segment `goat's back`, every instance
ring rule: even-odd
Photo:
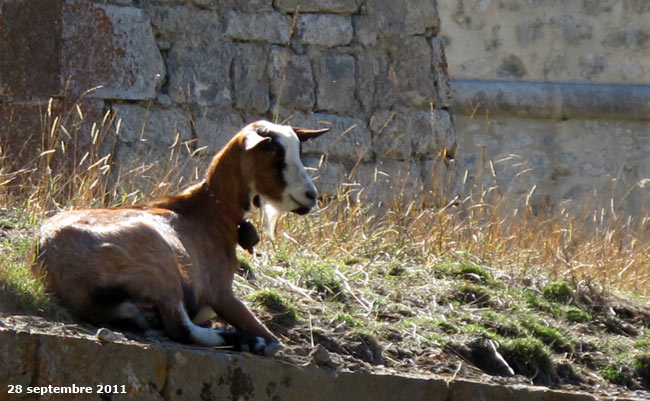
[[[150,211],[123,208],[70,211],[57,214],[43,223],[38,234],[39,249],[35,269],[36,274],[45,276],[48,291],[53,292],[78,313],[100,321],[102,316],[87,316],[93,313],[94,296],[112,289],[137,297],[136,301],[146,302],[150,299],[158,299],[166,294],[182,295],[180,264],[186,256],[183,245],[173,227],[175,216],[173,212],[155,209]]]

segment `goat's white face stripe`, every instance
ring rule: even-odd
[[[300,158],[300,141],[290,126],[285,126],[264,122],[268,131],[275,133],[278,141],[285,150],[285,168],[283,174],[287,186],[284,191],[280,202],[274,201],[272,203],[274,207],[281,211],[286,212],[302,208],[311,209],[315,204],[315,199],[308,197],[308,193],[316,194],[316,190]]]

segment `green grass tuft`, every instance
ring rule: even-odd
[[[469,262],[461,262],[458,266],[456,270],[456,274],[464,278],[472,277],[471,275],[478,276],[482,282],[487,283],[492,282],[492,277],[490,273],[483,267],[473,263]]]
[[[303,282],[306,287],[315,291],[326,299],[333,300],[343,300],[345,296],[342,282],[340,278],[336,276],[335,269],[337,266],[336,262],[330,261],[314,261],[306,259],[297,259],[296,261],[298,266],[293,274],[299,277],[299,280]]]
[[[585,323],[590,321],[591,317],[589,313],[575,306],[570,305],[566,307],[565,312],[565,316],[567,321],[574,323]]]
[[[647,388],[650,388],[650,354],[643,354],[645,355],[640,355],[635,358],[634,368],[636,373],[641,380],[642,384]]]
[[[363,322],[359,319],[358,319],[347,313],[343,312],[338,312],[340,313],[335,314],[333,318],[334,321],[339,324],[343,324],[349,327],[361,327],[363,326]]]
[[[532,378],[535,384],[552,385],[555,381],[556,374],[550,352],[546,346],[539,340],[531,338],[519,338],[506,343],[502,345],[503,356],[516,373]]]
[[[244,277],[249,277],[254,276],[254,269],[252,265],[246,256],[239,252],[237,252],[237,257],[239,265],[239,273]]]
[[[462,284],[458,290],[454,293],[453,299],[457,301],[461,304],[469,304],[473,305],[477,307],[488,307],[490,304],[491,297],[488,291],[481,286],[468,284]]]
[[[451,277],[464,279],[468,281],[477,282],[485,284],[493,284],[492,276],[486,269],[486,268],[474,263],[467,261],[454,262],[452,261],[444,261],[434,266],[435,271]]]
[[[531,317],[524,320],[522,322],[523,327],[530,331],[531,335],[553,349],[558,352],[569,352],[573,349],[571,340],[566,337],[569,336],[564,334],[559,330],[546,324],[541,321]]]
[[[42,313],[51,309],[53,303],[51,297],[45,293],[45,287],[42,281],[34,278],[29,269],[35,254],[34,246],[35,244],[31,233],[32,229],[28,222],[22,221],[16,216],[5,215],[2,220],[2,227],[12,226],[20,230],[20,235],[12,236],[0,243],[0,251],[3,255],[0,264],[0,305],[2,305],[2,312],[19,313]]]
[[[295,324],[298,320],[298,315],[297,308],[291,304],[287,298],[274,289],[266,289],[264,290],[259,290],[252,294],[250,297],[254,305],[263,307],[273,315],[275,320],[285,325],[290,325]]]
[[[570,285],[563,281],[555,281],[547,284],[543,289],[543,295],[548,301],[553,302],[564,304],[569,304],[573,301],[574,297],[574,292]]]
[[[625,364],[618,363],[616,364],[609,364],[604,367],[600,371],[601,376],[612,383],[620,385],[627,387],[634,387],[634,375],[633,371],[630,367]]]
[[[536,292],[527,289],[524,292],[523,296],[529,306],[542,312],[548,313],[556,318],[560,317],[564,315],[560,306],[548,301],[546,298],[541,296]]]

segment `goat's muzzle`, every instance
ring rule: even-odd
[[[311,209],[310,207],[306,207],[302,206],[293,210],[292,211],[292,212],[300,215],[305,215],[309,213]]]
[[[313,189],[308,189],[304,194],[304,199],[308,202],[301,201],[290,195],[291,200],[296,203],[298,207],[292,210],[292,212],[300,215],[304,215],[310,212],[312,208],[316,205],[317,192]]]

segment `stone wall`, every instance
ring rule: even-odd
[[[597,397],[584,394],[569,393],[525,386],[498,386],[462,380],[445,381],[439,378],[412,378],[396,375],[342,372],[336,373],[313,365],[301,367],[271,359],[216,350],[177,346],[164,347],[134,343],[102,343],[93,338],[63,337],[27,332],[18,332],[0,328],[0,349],[3,359],[0,369],[0,400],[7,400],[116,400],[192,401],[197,400],[261,401],[271,400],[286,401],[322,400],[359,401],[405,400],[420,401],[481,401],[485,400],[538,401],[595,401]],[[53,394],[54,389],[65,391],[73,386],[91,389],[92,393],[83,395]],[[97,394],[98,385],[111,386],[115,394]],[[34,391],[46,391],[45,395],[35,395]],[[15,393],[8,394],[10,384]]]
[[[650,81],[650,3],[643,0],[583,0],[569,1],[547,0],[438,0],[441,15],[444,35],[448,45],[448,62],[452,76],[485,79],[563,81],[584,81],[604,83],[629,83],[644,84]]]
[[[650,176],[650,130],[648,126],[650,98],[650,23],[650,2],[634,0],[587,0],[575,1],[539,0],[439,0],[438,4],[452,82],[460,154],[458,168],[469,170],[470,178],[487,177],[492,182],[525,197],[535,185],[535,202],[546,204],[563,203],[581,205],[584,197],[599,198],[605,202],[612,196],[631,214],[647,213],[648,190],[636,184]],[[479,172],[493,160],[496,179],[490,171]]]
[[[190,152],[203,147],[206,160],[246,123],[262,118],[311,127],[332,126],[332,133],[305,147],[306,163],[322,168],[315,182],[321,191],[334,193],[342,182],[358,182],[361,188],[376,180],[379,170],[393,177],[408,178],[413,192],[419,191],[442,154],[452,158],[457,145],[449,111],[450,95],[435,0],[396,2],[388,0],[140,0],[83,1],[75,0],[0,0],[0,117],[27,113],[39,116],[50,97],[67,104],[83,97],[88,114],[100,116],[110,109],[121,119],[118,144],[113,155],[117,166],[137,158],[139,162],[156,161],[169,152],[170,146],[186,140]],[[38,123],[28,126],[8,117],[13,123],[1,128],[3,143],[24,144],[28,137],[39,138]],[[388,179],[373,192],[373,199],[387,199],[393,191]],[[138,149],[147,146],[146,156]]]

